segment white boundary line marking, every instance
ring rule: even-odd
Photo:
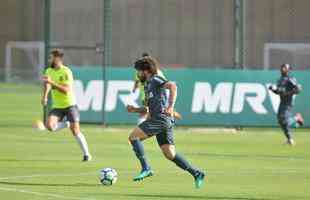
[[[54,176],[59,177],[72,176],[87,175],[96,174],[93,172],[86,172],[84,173],[68,174],[40,174],[28,175],[18,176],[4,177],[0,177],[0,180],[18,179],[24,178],[28,178],[43,177],[48,177],[52,176],[52,177]]]
[[[15,192],[29,194],[38,196],[53,197],[58,199],[62,199],[79,200],[96,200],[93,198],[83,198],[73,197],[65,196],[57,194],[48,193],[36,192],[28,190],[23,189],[11,188],[4,187],[0,187],[0,190],[5,191],[11,192]]]

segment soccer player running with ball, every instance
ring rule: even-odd
[[[173,130],[174,120],[173,116],[175,103],[177,95],[177,88],[176,84],[165,79],[157,75],[159,66],[156,63],[151,57],[144,57],[135,62],[135,67],[139,74],[140,78],[146,81],[145,87],[146,107],[134,108],[133,106],[127,108],[129,112],[145,113],[149,112],[149,116],[148,119],[136,127],[129,136],[129,140],[137,157],[140,162],[142,169],[140,173],[132,180],[137,181],[141,180],[154,174],[146,158],[142,141],[156,135],[157,141],[163,153],[167,159],[173,162],[182,169],[190,173],[194,178],[196,188],[200,188],[204,180],[205,174],[201,171],[195,168],[182,156],[176,152],[173,136]],[[169,97],[167,96],[166,89],[169,89]]]
[[[275,86],[270,86],[269,89],[276,94],[280,96],[280,104],[278,110],[277,116],[279,125],[280,125],[287,139],[286,143],[290,145],[294,145],[295,143],[292,137],[291,128],[298,128],[298,127],[303,125],[304,121],[302,116],[299,112],[294,116],[292,116],[292,108],[294,99],[294,95],[298,94],[301,90],[301,86],[297,83],[296,79],[292,77],[289,73],[291,68],[289,64],[283,64],[280,68],[281,76],[279,80],[277,81],[277,85]]]
[[[42,103],[45,107],[47,104],[49,91],[50,93],[51,91],[52,109],[49,113],[46,125],[48,130],[53,132],[65,128],[69,127],[73,135],[76,139],[83,153],[83,161],[90,161],[92,158],[90,154],[88,149],[88,145],[85,137],[80,130],[79,117],[79,113],[74,95],[73,86],[73,76],[71,71],[68,67],[63,64],[63,53],[59,50],[53,50],[50,55],[49,62],[50,66],[46,70],[42,78],[44,85],[42,100]],[[64,121],[65,118],[68,121]]]
[[[145,93],[144,89],[146,80],[140,78],[138,71],[137,72],[136,70],[134,82],[135,80],[134,86],[132,91],[134,94],[139,87],[139,94],[140,104],[143,106],[145,106]],[[139,113],[139,118],[137,124],[138,125],[145,121],[147,119],[148,115],[147,111],[146,113]],[[157,60],[149,55],[148,53],[143,53],[141,58],[145,58],[150,57],[159,67],[159,64]],[[164,79],[166,79],[166,78],[162,71],[158,68],[157,71],[157,75]],[[181,114],[176,111],[174,111],[174,118],[179,120],[180,119],[182,118]]]

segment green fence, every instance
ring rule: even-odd
[[[276,126],[276,113],[279,102],[279,97],[267,90],[268,85],[274,83],[279,77],[279,71],[216,70],[183,68],[181,69],[166,69],[164,72],[168,79],[177,83],[178,87],[178,97],[176,105],[176,110],[183,115],[183,119],[176,123],[183,125],[214,125],[237,126]],[[109,124],[124,124],[136,123],[137,115],[127,113],[125,107],[128,104],[135,104],[139,102],[138,95],[131,94],[134,72],[132,68],[106,68],[106,74],[107,80],[104,88],[103,73],[102,68],[98,67],[85,67],[83,68],[73,68],[73,72],[75,77],[75,90],[81,115],[81,122],[100,123],[104,121]],[[310,82],[306,77],[310,77],[310,72],[302,71],[292,72],[304,89],[301,94],[296,97],[294,110],[299,111],[304,115],[307,120],[310,116],[310,91],[305,88]],[[103,103],[104,89],[106,87],[106,93],[105,103]],[[310,126],[306,119],[306,126]]]

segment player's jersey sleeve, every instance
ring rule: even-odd
[[[297,80],[295,78],[291,77],[290,79],[289,77],[289,81],[292,86],[297,87],[298,85]]]
[[[138,72],[136,72],[134,77],[134,81],[140,81],[140,80],[138,76]]]
[[[70,69],[66,69],[65,71],[64,69],[64,72],[62,80],[59,82],[62,84],[68,85],[72,85],[73,83],[73,75],[71,70]]]
[[[297,78],[290,77],[289,79],[290,87],[292,87],[292,89],[296,89],[298,93],[301,89],[301,85],[299,84],[298,83],[296,79]]]
[[[160,70],[158,70],[158,76],[162,77],[162,78],[166,79],[166,78],[162,71]]]
[[[45,69],[43,69],[43,75],[47,76],[51,75],[49,74],[50,72],[50,68],[49,67]]]
[[[156,87],[160,87],[164,85],[164,84],[168,82],[166,79],[157,75],[155,75],[153,79],[152,84]]]

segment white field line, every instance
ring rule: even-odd
[[[61,199],[76,200],[96,200],[93,198],[84,198],[72,197],[56,194],[48,193],[36,192],[28,190],[22,189],[12,188],[4,187],[0,187],[0,190],[10,192],[23,193],[33,195],[45,197],[52,197],[57,199]]]
[[[18,179],[28,178],[43,177],[59,177],[72,176],[76,176],[91,175],[96,173],[92,172],[89,172],[85,173],[87,172],[83,173],[69,174],[38,174],[30,175],[16,176],[4,177],[0,177],[0,180]]]

